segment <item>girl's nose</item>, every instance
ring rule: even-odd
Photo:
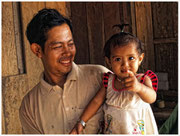
[[[129,65],[128,61],[123,60],[125,61],[122,62],[122,66],[125,67],[129,66]]]

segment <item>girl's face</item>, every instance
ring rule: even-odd
[[[135,75],[144,57],[144,53],[140,54],[138,52],[136,48],[136,45],[133,45],[136,43],[130,43],[121,47],[115,46],[117,47],[111,48],[111,53],[110,58],[109,60],[106,56],[106,61],[109,66],[113,72],[117,75],[119,79],[121,79],[125,78],[129,76],[128,72],[131,71],[132,71]]]

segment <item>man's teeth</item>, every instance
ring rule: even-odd
[[[65,60],[67,61],[61,61],[61,63],[67,64],[65,63],[70,63],[70,60]]]

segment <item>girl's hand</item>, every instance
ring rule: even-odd
[[[122,82],[122,83],[124,87],[123,89],[137,93],[140,91],[141,91],[142,84],[138,81],[136,77],[132,71],[130,71],[128,72],[129,76],[125,78]]]
[[[69,134],[77,134],[77,131],[75,127],[74,127]]]
[[[127,90],[137,93],[143,101],[151,104],[151,103],[155,102],[157,94],[156,93],[152,86],[152,82],[150,78],[148,78],[148,77],[144,79],[144,83],[142,84],[138,81],[136,77],[132,71],[127,72],[129,73],[129,77],[126,77],[122,82],[123,85],[125,90]]]
[[[81,123],[77,123],[73,129],[71,130],[70,134],[81,134],[81,133],[83,130],[83,125],[82,127]]]

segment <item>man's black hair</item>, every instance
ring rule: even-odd
[[[27,27],[26,34],[28,40],[30,44],[35,43],[39,44],[44,52],[44,45],[47,39],[47,32],[52,28],[56,26],[57,26],[61,25],[65,23],[70,27],[71,33],[72,31],[72,25],[69,19],[68,19],[61,15],[58,11],[54,9],[49,9],[45,8],[41,10],[32,18],[32,19],[29,23]]]

